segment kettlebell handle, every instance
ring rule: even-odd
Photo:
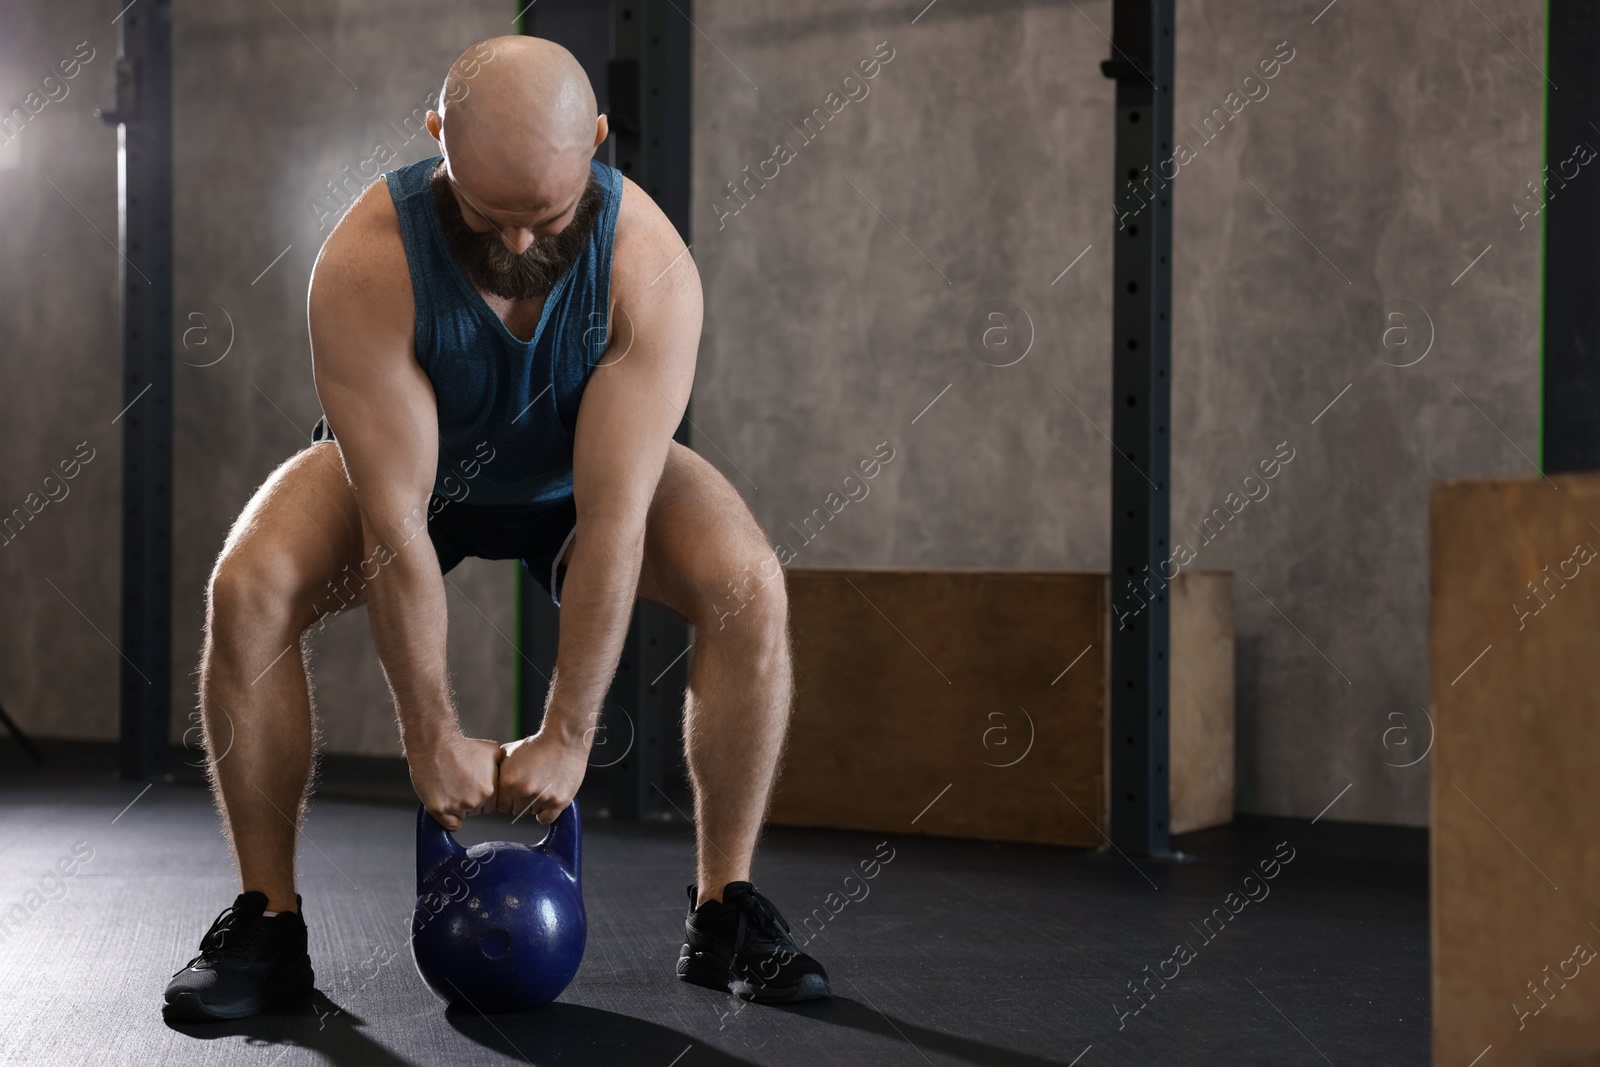
[[[581,881],[581,821],[578,802],[575,798],[551,826],[544,840],[538,847],[559,860],[570,872],[575,881]]]
[[[444,865],[465,854],[467,850],[458,843],[450,832],[434,819],[424,806],[419,804],[416,839],[417,861],[417,895],[423,895],[426,885]],[[567,868],[575,881],[581,881],[581,821],[578,803],[575,798],[550,827],[544,839],[536,848],[553,856]]]
[[[441,868],[454,859],[465,854],[466,850],[456,841],[451,833],[432,817],[425,806],[419,805],[416,834],[417,876],[417,896],[425,893],[425,886]]]

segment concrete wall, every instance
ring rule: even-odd
[[[234,517],[275,466],[303,444],[319,413],[311,378],[304,305],[311,265],[341,205],[326,189],[390,149],[392,166],[431,154],[431,140],[406,125],[458,53],[475,40],[511,31],[511,11],[499,2],[454,3],[447,19],[425,3],[281,4],[175,4],[176,401],[174,595],[174,739],[191,727],[206,575]],[[64,99],[43,109],[6,151],[0,194],[9,237],[0,275],[8,299],[0,310],[0,335],[8,342],[0,376],[6,464],[0,466],[0,497],[9,511],[83,440],[97,451],[64,500],[49,505],[0,554],[0,584],[10,609],[0,613],[0,700],[26,728],[45,736],[116,737],[121,437],[110,422],[121,407],[117,266],[116,235],[115,131],[89,114],[111,99],[117,5],[66,2],[0,13],[0,101],[18,98],[83,39],[97,50]],[[449,575],[450,653],[463,725],[480,736],[507,738],[512,728],[513,564],[468,561]],[[317,643],[315,684],[326,748],[343,752],[399,752],[390,706],[364,612],[333,622]]]
[[[1539,175],[1542,9],[1534,0],[1484,0],[1481,14],[1452,4],[1295,6],[1180,1],[1178,132],[1195,153],[1177,178],[1174,537],[1214,509],[1285,442],[1295,458],[1200,550],[1195,566],[1238,572],[1240,809],[1313,816],[1350,784],[1328,817],[1424,822],[1427,762],[1401,769],[1425,746],[1426,486],[1435,478],[1522,472],[1536,451],[1538,239],[1510,207]],[[1097,73],[1111,21],[1108,0],[902,3],[809,0],[780,7],[702,0],[696,6],[695,254],[706,282],[708,316],[696,402],[697,446],[723,468],[799,564],[1103,568],[1107,562],[1109,384],[1111,85]],[[189,364],[213,361],[233,321],[234,348],[214,367],[177,366],[176,737],[192,701],[204,578],[234,514],[316,419],[302,301],[325,226],[326,185],[388,145],[402,162],[428,151],[398,130],[467,42],[511,28],[502,3],[401,4],[281,5],[285,14],[235,1],[177,11],[177,313]],[[98,55],[0,156],[8,255],[3,257],[0,507],[13,507],[84,440],[97,457],[0,557],[0,702],[42,735],[115,736],[119,473],[116,277],[115,228],[114,133],[88,114],[111,96],[114,10],[69,0],[0,14],[0,100],[15,100],[85,38]],[[451,576],[452,660],[468,729],[504,737],[511,721],[511,565],[469,562]],[[319,646],[317,682],[327,746],[343,751],[394,752],[394,728],[363,615],[335,624]],[[869,489],[808,542],[794,529],[883,441],[895,451]],[[1295,56],[1211,141],[1192,129],[1283,42]],[[795,128],[828,98],[881,41],[894,55],[810,140]],[[768,160],[781,139],[795,152],[734,216],[723,185]]]
[[[110,102],[116,42],[97,6],[74,0],[57,4],[0,8],[0,100],[8,109],[34,91],[55,96],[0,148],[0,215],[4,220],[4,252],[0,259],[0,393],[0,516],[56,494],[19,532],[6,531],[0,557],[0,701],[25,728],[74,736],[115,736],[118,657],[105,635],[116,638],[121,437],[111,422],[122,406],[118,369],[117,270],[116,217],[115,134],[91,115],[94,106]],[[95,51],[73,79],[40,87],[82,40]],[[61,482],[60,462],[74,460],[82,443],[89,460],[70,481]]]
[[[1426,487],[1437,478],[1527,471],[1537,449],[1538,239],[1509,206],[1540,173],[1541,75],[1524,56],[1542,56],[1542,7],[1532,0],[1418,6],[1179,2],[1177,138],[1190,146],[1176,178],[1173,536],[1197,550],[1196,567],[1237,572],[1239,809],[1313,817],[1345,790],[1328,818],[1425,823],[1427,761],[1402,769],[1426,749]],[[697,4],[695,254],[707,287],[707,327],[696,397],[700,447],[740,486],[775,539],[788,541],[801,564],[1101,568],[1108,564],[1110,375],[1112,86],[1097,70],[1112,25],[1108,1],[908,4],[817,0],[775,8],[705,0]],[[807,544],[795,526],[882,440],[897,453],[878,478]],[[797,127],[833,90],[882,41],[895,55],[810,141]],[[990,342],[1035,340],[1022,362],[973,341],[973,321],[1002,310]],[[728,193],[783,142],[795,151],[771,181]],[[1269,482],[1241,480],[1278,455],[1293,455]],[[1261,61],[1278,59],[1273,79],[1242,83]],[[1207,540],[1191,530],[1217,507]]]

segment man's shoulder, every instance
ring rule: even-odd
[[[670,292],[679,291],[686,285],[698,290],[699,280],[692,258],[675,226],[650,196],[632,180],[624,176],[622,180],[622,197],[618,210],[612,260],[612,290],[615,298],[642,297],[646,291],[664,287]]]
[[[379,179],[366,188],[328,236],[319,252],[313,272],[311,287],[314,301],[318,296],[336,299],[360,293],[365,300],[392,294],[403,300],[410,299],[410,283],[398,215],[386,181]]]

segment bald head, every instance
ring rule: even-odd
[[[451,67],[444,84],[438,113],[429,117],[429,129],[442,145],[448,173],[458,194],[471,201],[465,207],[482,215],[500,229],[527,229],[536,234],[546,230],[557,210],[572,206],[587,180],[589,161],[606,132],[589,79],[573,55],[556,43],[535,37],[507,36],[482,41],[466,50]]]

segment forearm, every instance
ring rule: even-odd
[[[396,549],[369,542],[368,568],[377,570],[367,581],[368,615],[377,652],[393,697],[405,751],[430,745],[448,732],[459,728],[450,694],[447,655],[447,607],[443,578],[430,541],[426,537],[410,539]]]
[[[565,740],[587,742],[589,732],[597,723],[600,710],[619,661],[632,616],[642,562],[645,528],[643,513],[580,517],[562,589],[557,662],[545,715],[544,729],[560,734]]]

